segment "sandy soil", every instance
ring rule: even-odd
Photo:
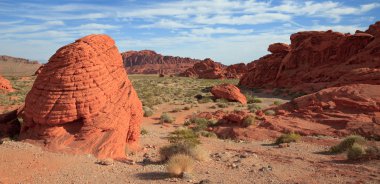
[[[208,180],[214,183],[314,183],[380,183],[380,161],[372,161],[353,163],[347,162],[344,155],[326,155],[321,153],[340,140],[328,137],[304,137],[299,143],[292,143],[288,148],[281,148],[271,145],[273,140],[247,142],[227,140],[223,140],[216,138],[201,138],[203,148],[209,152],[210,160],[197,163],[194,171],[190,177],[183,179],[170,177],[166,172],[165,165],[160,163],[158,153],[159,147],[169,144],[165,138],[169,133],[179,127],[186,117],[196,111],[214,111],[209,108],[213,104],[202,104],[190,110],[170,114],[176,117],[176,124],[164,126],[158,123],[158,119],[162,112],[167,112],[177,107],[181,107],[185,105],[174,105],[164,104],[158,106],[154,116],[144,119],[142,126],[149,133],[141,137],[142,152],[130,153],[128,157],[131,161],[125,162],[113,161],[111,165],[104,165],[96,164],[99,160],[90,155],[72,155],[48,152],[39,147],[26,143],[6,140],[0,146],[0,183],[173,183],[198,183],[203,180]],[[230,111],[235,107],[229,107]]]

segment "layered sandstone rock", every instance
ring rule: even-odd
[[[193,67],[186,70],[182,73],[181,72],[180,76],[188,77],[192,77],[208,79],[219,79],[224,78],[224,74],[225,66],[208,58],[204,60],[193,65]]]
[[[237,64],[229,65],[225,70],[224,74],[225,78],[241,78],[244,74],[248,72],[248,67],[243,63],[239,63]]]
[[[245,96],[241,93],[239,88],[234,85],[230,84],[223,84],[215,86],[211,89],[211,93],[217,98],[222,98],[230,100],[239,102],[243,104],[247,104],[247,100]]]
[[[331,31],[309,31],[296,33],[291,36],[290,50],[277,44],[270,46],[268,50],[273,53],[254,61],[248,65],[250,70],[241,79],[239,84],[248,87],[287,88],[296,91],[303,91],[308,93],[315,92],[326,87],[339,86],[349,84],[380,84],[380,46],[379,27],[380,23],[376,23],[369,28],[365,33],[357,33],[353,35],[340,33]]]
[[[127,75],[123,65],[122,58],[113,40],[108,35],[89,35],[59,49],[50,59],[36,79],[31,91],[27,94],[20,138],[42,142],[44,146],[51,150],[73,153],[90,153],[100,158],[125,158],[125,147],[136,148],[140,132],[140,125],[142,117],[142,105]]]
[[[36,71],[34,74],[34,76],[39,75],[42,71],[42,70],[44,67],[44,65],[41,65]]]
[[[200,60],[188,58],[168,56],[164,56],[153,51],[149,50],[143,50],[141,51],[132,51],[122,52],[122,56],[124,64],[129,74],[157,74],[161,73],[166,74],[178,74],[193,66],[196,63],[200,61]]]
[[[311,134],[341,136],[353,134],[358,134],[370,138],[380,138],[380,124],[376,123],[375,121],[380,111],[380,85],[358,84],[353,84],[344,86],[327,88],[315,93],[314,93],[297,98],[292,101],[275,108],[276,111],[283,111],[282,113],[278,113],[278,116],[270,121],[274,129],[284,130],[296,132],[307,135]]]
[[[288,44],[282,43],[276,43],[269,45],[268,50],[269,52],[274,53],[289,52],[290,50],[290,48]]]
[[[6,79],[1,76],[0,77],[0,93],[3,92],[13,92],[14,90],[9,80]]]

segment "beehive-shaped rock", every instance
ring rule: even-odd
[[[34,84],[25,101],[24,121],[19,138],[36,140],[43,143],[47,149],[72,153],[90,153],[100,158],[125,158],[125,146],[136,147],[140,132],[140,125],[142,117],[142,105],[128,77],[123,65],[122,58],[112,38],[106,35],[89,35],[59,49],[50,59],[36,79]]]

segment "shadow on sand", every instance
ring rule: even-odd
[[[169,178],[171,178],[170,174],[165,172],[148,172],[146,173],[140,173],[136,174],[137,178],[141,179],[142,180],[161,180]]]

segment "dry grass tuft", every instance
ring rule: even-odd
[[[176,176],[180,176],[184,173],[191,173],[194,168],[195,162],[193,158],[187,155],[183,154],[175,154],[177,155],[173,155],[169,160],[167,164],[167,171],[172,175]]]

